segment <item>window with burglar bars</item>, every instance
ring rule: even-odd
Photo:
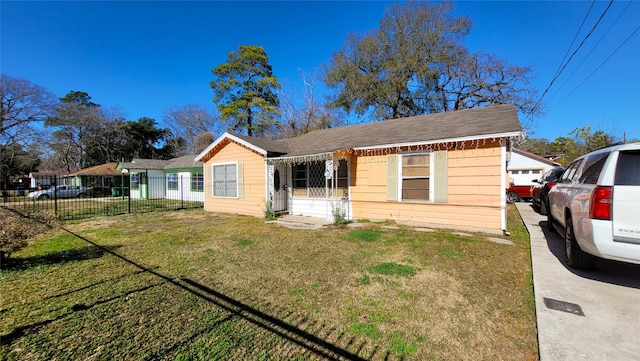
[[[213,197],[235,198],[238,194],[237,173],[237,163],[231,163],[229,164],[216,164],[212,165],[213,183]]]
[[[292,169],[293,196],[306,196],[312,198],[321,198],[326,197],[326,187],[332,187],[332,180],[326,182],[325,171],[325,161],[316,161],[302,164],[295,164]],[[334,186],[339,189],[348,189],[348,169],[346,160],[340,160],[337,176],[334,171]],[[343,191],[338,194],[342,195]]]
[[[402,200],[419,200],[430,201],[430,154],[416,154],[414,155],[402,155]]]
[[[203,191],[204,189],[204,177],[203,173],[191,173],[191,191]]]
[[[170,190],[177,190],[178,188],[178,175],[175,173],[171,173],[167,174],[167,188]]]

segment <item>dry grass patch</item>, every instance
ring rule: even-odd
[[[58,358],[214,360],[239,359],[281,360],[286,359],[321,359],[488,360],[537,359],[537,349],[528,237],[513,206],[508,209],[515,247],[487,242],[481,233],[467,239],[444,231],[422,233],[403,226],[398,230],[381,229],[373,222],[367,229],[353,230],[337,227],[312,231],[292,230],[254,218],[187,211],[123,216],[70,224],[65,227],[76,235],[63,232],[40,239],[14,257],[32,259],[33,267],[0,272],[0,334],[3,340],[0,359]],[[46,263],[37,263],[61,243],[78,251],[101,250],[89,257]]]

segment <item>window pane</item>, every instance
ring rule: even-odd
[[[640,185],[640,151],[625,151],[627,152],[620,152],[616,168],[615,179],[614,185]]]
[[[202,191],[204,188],[204,178],[203,174],[199,173],[192,173],[191,176],[191,190],[194,191]]]
[[[411,178],[407,179],[402,179],[402,200],[429,200],[429,178]]]
[[[402,156],[402,173],[403,177],[429,177],[429,163],[430,155],[426,154],[422,154],[420,155],[406,155]]]
[[[293,166],[292,173],[292,177],[293,187],[296,188],[306,188],[307,183],[306,168],[306,164],[296,164]]]
[[[225,164],[221,165],[213,165],[213,191],[214,197],[237,197],[237,178],[236,180],[237,169],[236,164]]]
[[[178,187],[178,179],[177,174],[173,173],[169,173],[167,176],[168,186],[169,189],[177,189]]]
[[[599,177],[601,171],[607,158],[610,153],[603,153],[601,154],[597,154],[590,157],[586,160],[583,171],[580,177],[579,182],[589,184],[596,184]]]

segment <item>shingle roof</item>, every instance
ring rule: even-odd
[[[164,168],[165,169],[191,168],[202,168],[203,163],[199,161],[195,161],[195,155],[187,155],[171,159],[166,162],[168,162]]]
[[[426,143],[449,140],[474,139],[480,139],[493,136],[512,136],[521,134],[522,129],[517,114],[515,105],[505,104],[484,107],[409,117],[342,127],[318,130],[296,137],[273,141],[234,134],[233,136],[241,140],[276,156],[294,157],[327,153],[348,149],[374,147],[389,145]],[[211,146],[198,156],[203,157],[211,150]],[[216,144],[218,140],[211,145]]]
[[[116,162],[107,163],[87,168],[82,169],[75,173],[71,174],[72,176],[91,175],[118,175],[122,174],[121,170],[117,170],[116,167],[119,164]]]
[[[238,137],[259,147],[271,152],[283,153],[287,156],[298,156],[325,153],[343,149],[371,147],[392,144],[417,143],[449,139],[479,138],[486,136],[508,133],[521,133],[521,127],[514,105],[506,104],[417,116],[343,127],[317,130],[297,137],[273,141],[242,136]]]
[[[168,160],[151,159],[147,159],[135,158],[130,162],[122,162],[117,166],[121,169],[149,169],[160,170],[164,168],[168,164]]]

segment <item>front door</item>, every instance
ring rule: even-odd
[[[139,179],[140,195],[140,199],[147,199],[148,197],[147,173],[139,173]]]
[[[284,164],[277,164],[274,171],[273,178],[273,187],[274,191],[273,202],[273,209],[274,213],[283,213],[288,211],[288,173],[287,171],[288,165]]]

